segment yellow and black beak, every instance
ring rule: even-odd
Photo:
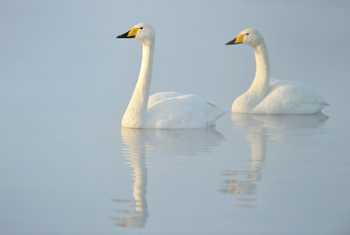
[[[233,45],[242,44],[244,39],[244,35],[242,34],[240,35],[239,35],[232,40],[226,43],[226,45]]]
[[[116,37],[117,38],[135,38],[137,34],[140,29],[138,28],[131,28],[130,30],[125,33],[122,34]]]

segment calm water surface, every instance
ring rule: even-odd
[[[292,3],[279,1],[200,1],[120,1],[13,1],[0,2],[1,36],[0,105],[1,109],[0,126],[0,233],[8,235],[31,234],[138,234],[312,234],[350,234],[350,211],[349,98],[350,74],[348,57],[350,50],[348,46],[350,14],[347,1],[296,1]],[[140,57],[140,47],[131,40],[117,41],[114,36],[126,31],[129,26],[142,20],[153,24],[157,32],[152,91],[179,91],[199,94],[228,110],[233,99],[247,88],[254,74],[254,62],[251,50],[246,47],[225,47],[224,43],[245,27],[252,26],[259,28],[265,37],[269,50],[273,77],[305,83],[324,96],[331,105],[325,111],[326,115],[298,116],[224,115],[215,129],[201,130],[136,130],[120,128],[120,119],[130,97],[137,76]]]
[[[114,198],[116,215],[113,219],[116,225],[126,232],[137,233],[163,233],[163,229],[168,232],[181,233],[211,234],[217,232],[224,234],[235,232],[251,234],[269,233],[284,234],[305,233],[338,234],[346,234],[349,208],[347,204],[348,191],[346,187],[349,167],[349,161],[346,155],[341,156],[333,152],[327,115],[304,116],[267,116],[229,115],[224,118],[225,126],[220,130],[190,130],[176,131],[121,129],[122,146],[121,151],[125,164],[129,170],[129,189]],[[337,164],[333,159],[337,155]]]

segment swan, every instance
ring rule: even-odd
[[[255,29],[251,28],[247,28],[239,33],[234,39],[226,43],[226,45],[242,44],[246,44],[250,46],[254,49],[255,53],[256,69],[255,78],[250,87],[247,91],[233,101],[231,108],[232,112],[241,113],[270,114],[313,114],[321,112],[324,107],[328,105],[322,98],[311,91],[294,83],[286,81],[276,81],[270,83],[269,64],[267,49],[262,35]]]
[[[162,129],[203,128],[215,125],[216,120],[224,113],[217,106],[209,102],[198,96],[191,94],[183,94],[175,92],[161,92],[149,96],[149,92],[151,83],[151,78],[155,33],[151,25],[140,23],[133,26],[125,33],[116,37],[119,38],[134,38],[142,44],[142,55],[141,66],[138,79],[133,93],[122,119],[121,123],[123,127],[134,128],[157,128]]]

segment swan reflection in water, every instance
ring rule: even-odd
[[[121,128],[121,137],[123,144],[122,154],[126,157],[126,160],[132,171],[133,185],[133,201],[116,199],[115,202],[127,202],[130,209],[119,212],[118,218],[115,218],[117,226],[131,228],[141,228],[145,226],[149,214],[146,195],[147,193],[147,170],[146,157],[150,154],[158,154],[170,156],[194,156],[206,152],[210,152],[212,148],[220,144],[224,139],[223,135],[213,128],[207,129],[168,130],[146,129],[139,129]]]
[[[268,143],[272,141],[278,141],[296,132],[301,134],[305,131],[309,134],[308,130],[314,130],[322,126],[322,124],[329,118],[325,115],[321,113],[316,115],[257,115],[231,114],[232,121],[235,126],[243,129],[246,133],[246,137],[248,144],[250,147],[250,156],[249,165],[246,170],[228,170],[224,172],[225,180],[222,192],[234,195],[237,200],[238,206],[245,207],[254,207],[256,204],[256,199],[257,183],[261,180],[263,167],[266,155],[266,148]]]

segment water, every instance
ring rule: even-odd
[[[185,131],[139,130],[122,129],[121,134],[123,145],[122,150],[129,173],[130,184],[125,197],[115,197],[117,215],[113,219],[116,225],[133,233],[165,233],[212,234],[218,232],[224,234],[233,232],[252,234],[268,233],[285,234],[305,233],[342,234],[347,232],[346,221],[349,210],[347,203],[349,193],[346,187],[349,167],[349,160],[344,156],[344,162],[332,164],[334,152],[329,147],[329,130],[327,126],[328,119],[325,115],[307,116],[279,116],[275,117],[263,116],[232,115],[225,118],[226,128],[220,132],[216,130],[189,130]],[[132,230],[136,228],[144,230]]]
[[[1,234],[252,234],[348,234],[350,215],[350,163],[348,146],[350,113],[348,108],[349,71],[348,67],[349,5],[346,1],[321,1],[316,5],[311,1],[296,1],[292,3],[269,1],[263,4],[257,1],[155,1],[151,3],[144,1],[117,2],[113,1],[68,1],[50,2],[35,0],[23,2],[17,1],[4,1],[0,3],[0,15],[2,30],[0,64],[0,106],[2,111],[0,126],[0,228]],[[273,77],[305,83],[323,95],[331,105],[325,111],[326,115],[306,116],[265,116],[225,114],[213,130],[132,130],[120,128],[120,120],[133,88],[138,72],[140,49],[134,41],[119,41],[113,38],[140,20],[150,22],[157,30],[152,92],[170,90],[200,94],[220,106],[228,109],[233,99],[248,87],[254,72],[252,53],[248,47],[224,47],[225,43],[244,27],[253,26],[261,30],[269,48]]]

